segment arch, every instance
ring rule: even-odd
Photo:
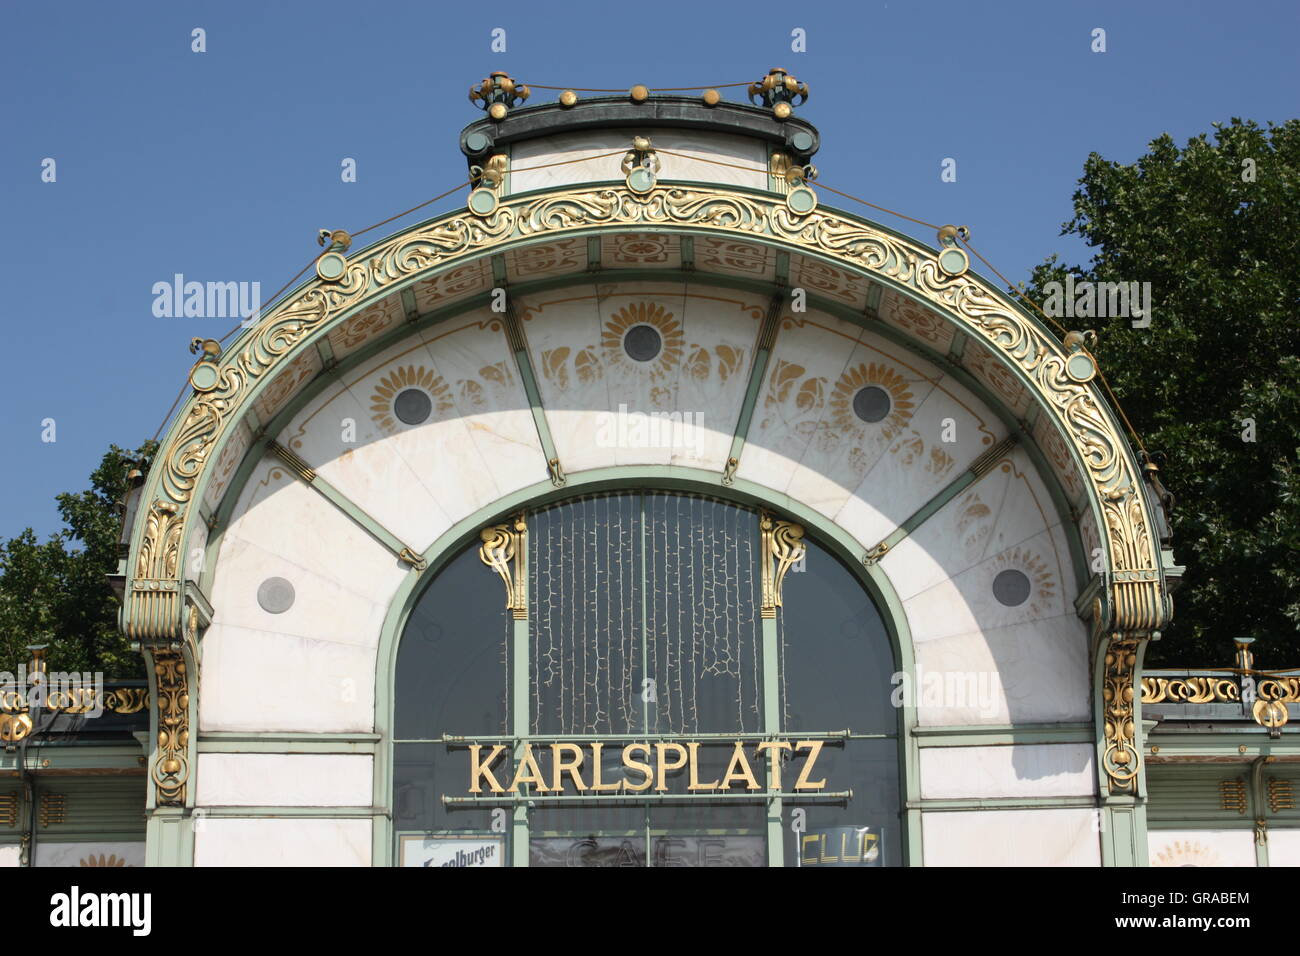
[[[593,238],[646,228],[687,236],[738,239],[832,263],[930,309],[983,348],[1032,395],[1084,479],[1087,503],[1100,534],[1105,568],[1086,593],[1085,611],[1096,634],[1145,635],[1162,625],[1172,611],[1160,568],[1159,546],[1136,463],[1095,382],[1070,376],[1067,349],[1000,292],[969,273],[952,276],[940,268],[935,251],[863,219],[823,207],[796,214],[780,196],[735,187],[664,184],[639,195],[616,183],[537,191],[507,198],[482,218],[461,210],[424,223],[352,255],[338,279],[314,278],[291,293],[215,362],[200,362],[190,379],[196,388],[170,426],[142,492],[141,519],[133,529],[121,623],[124,632],[141,643],[158,673],[176,685],[169,713],[154,709],[155,731],[165,731],[152,763],[158,806],[193,805],[185,793],[195,695],[187,674],[197,666],[199,634],[212,618],[211,606],[184,559],[210,529],[200,504],[218,458],[229,449],[240,423],[273,384],[300,391],[306,379],[287,380],[284,373],[352,316],[420,280],[475,258],[516,250],[559,237]],[[1133,728],[1137,715],[1121,691],[1104,715],[1107,740],[1104,763],[1112,787],[1126,787],[1138,762]],[[1127,652],[1101,664],[1107,680],[1132,681]],[[812,517],[811,511],[790,500],[786,513]],[[727,476],[710,475],[711,493],[716,494]]]
[[[410,613],[429,585],[447,563],[476,541],[482,528],[503,521],[523,508],[535,508],[561,502],[579,495],[636,488],[698,493],[751,508],[762,506],[778,509],[798,523],[849,571],[874,603],[884,623],[894,661],[902,673],[915,673],[915,658],[907,616],[891,581],[878,565],[864,565],[858,558],[857,542],[830,519],[802,503],[740,479],[730,486],[719,486],[712,472],[671,466],[626,466],[574,474],[571,484],[559,489],[547,481],[535,483],[466,517],[444,532],[421,556],[424,563],[418,573],[407,575],[394,595],[382,625],[376,659],[375,731],[382,739],[374,754],[374,806],[392,807],[394,698],[397,655]],[[903,865],[919,865],[923,857],[918,811],[911,806],[920,793],[917,771],[916,741],[910,732],[918,720],[914,701],[908,697],[898,709],[900,804],[903,808]],[[390,816],[375,816],[372,837],[372,863],[377,866],[391,866],[394,834]]]

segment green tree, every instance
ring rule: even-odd
[[[51,670],[103,672],[106,678],[136,678],[144,676],[141,656],[131,651],[117,628],[118,602],[106,578],[118,569],[118,545],[122,524],[122,506],[128,473],[133,466],[146,469],[155,447],[151,442],[133,453],[112,445],[90,477],[90,490],[57,495],[58,509],[66,527],[41,543],[31,528],[0,544],[0,670],[13,671],[30,656],[26,649],[31,644],[48,644],[47,659]]]
[[[1150,664],[1222,666],[1230,662],[1233,636],[1257,636],[1257,659],[1263,667],[1300,666],[1300,347],[1300,119],[1263,128],[1235,118],[1179,148],[1167,133],[1150,143],[1148,152],[1130,166],[1090,154],[1074,198],[1074,215],[1061,234],[1081,236],[1095,252],[1089,265],[1066,268],[1054,256],[1034,270],[1028,294],[1041,304],[1047,282],[1063,282],[1067,273],[1096,282],[1151,282],[1151,325],[1136,329],[1129,318],[1063,319],[1064,324],[1098,331],[1096,355],[1124,410],[1151,453],[1164,456],[1161,477],[1176,499],[1172,519],[1174,555],[1188,569],[1175,598],[1175,621],[1148,653]]]

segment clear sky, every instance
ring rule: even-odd
[[[772,66],[783,66],[810,85],[811,101],[796,112],[820,127],[823,146],[815,160],[824,182],[928,221],[969,224],[975,246],[1014,281],[1054,251],[1076,262],[1088,257],[1078,241],[1057,236],[1088,152],[1129,163],[1162,131],[1180,142],[1234,116],[1277,123],[1296,116],[1300,77],[1300,2],[972,2],[849,0],[831,3],[715,2],[477,4],[369,2],[0,2],[0,323],[0,448],[0,537],[32,526],[43,536],[60,527],[53,495],[83,487],[110,442],[132,448],[154,434],[191,365],[190,338],[221,336],[234,324],[227,319],[156,318],[152,286],[178,273],[197,281],[257,281],[269,295],[318,252],[318,228],[359,229],[445,190],[466,178],[457,133],[482,115],[467,100],[468,85],[501,68],[525,83],[601,87],[710,85],[758,79]],[[384,234],[462,204],[458,195],[385,228]],[[879,215],[880,221],[934,244],[930,232]],[[357,159],[357,183],[341,182],[342,158]],[[940,182],[943,159],[957,159],[957,182]],[[505,28],[507,52],[491,53],[491,30]],[[206,53],[191,52],[191,30],[206,30]],[[807,52],[791,52],[793,29],[806,30]],[[1093,29],[1105,29],[1106,52],[1092,53]],[[56,182],[41,182],[45,158],[56,160]],[[44,419],[55,419],[57,441],[41,441]],[[558,94],[537,90],[534,104]]]

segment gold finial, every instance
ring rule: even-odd
[[[576,93],[572,90],[565,90],[560,94],[559,101],[562,107],[569,108],[576,104],[578,100]]]
[[[703,94],[703,101],[706,106],[715,106],[720,102],[721,98],[719,92],[715,89],[706,89]]]
[[[500,121],[507,115],[509,108],[527,99],[532,94],[528,87],[518,83],[504,71],[494,71],[477,86],[471,86],[469,92],[470,101],[484,109],[493,120]]]
[[[630,88],[629,94],[634,103],[642,103],[648,98],[649,92],[648,88],[642,84],[637,84]]]

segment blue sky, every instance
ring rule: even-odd
[[[1077,262],[1087,250],[1057,235],[1088,152],[1131,163],[1163,131],[1182,141],[1234,116],[1279,122],[1295,116],[1300,80],[1300,5],[1295,2],[956,2],[714,3],[466,5],[426,2],[20,3],[0,0],[0,267],[3,271],[0,441],[8,453],[0,499],[0,537],[32,526],[43,536],[60,527],[53,494],[81,488],[110,442],[133,448],[155,432],[191,365],[190,338],[224,335],[230,320],[154,317],[152,286],[179,273],[198,281],[259,281],[265,294],[277,289],[315,253],[318,228],[359,229],[445,190],[466,176],[456,135],[481,115],[466,99],[467,87],[498,68],[526,83],[585,87],[678,86],[749,81],[780,65],[811,85],[811,99],[798,113],[820,127],[823,147],[815,160],[824,182],[925,220],[969,224],[975,246],[1015,281],[1053,251]],[[387,233],[462,204],[453,196],[381,231]],[[344,184],[339,176],[342,157],[357,159],[358,182]],[[807,52],[792,53],[790,34],[798,26],[807,32]],[[506,28],[507,52],[489,52],[494,27]],[[957,159],[957,182],[940,182],[940,162]],[[929,233],[880,215],[880,221],[934,243]],[[207,53],[190,52],[193,28],[206,30]],[[57,161],[57,183],[40,181],[44,158]],[[1106,53],[1089,49],[1097,26],[1106,30]],[[56,421],[57,441],[43,443],[41,422]]]

